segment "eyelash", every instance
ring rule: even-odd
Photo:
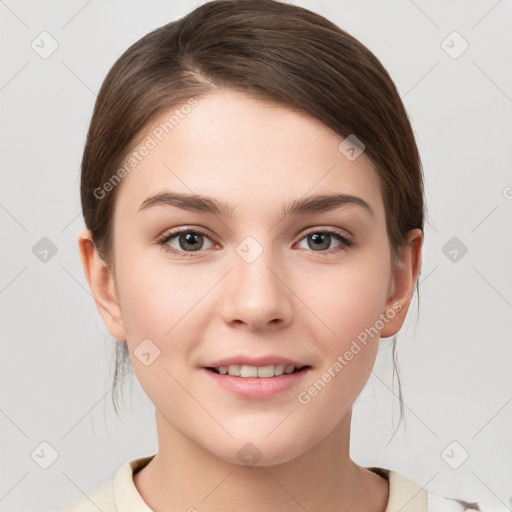
[[[197,251],[178,251],[168,245],[168,242],[182,233],[189,233],[200,234],[210,239],[209,235],[203,230],[196,228],[181,228],[165,234],[156,241],[164,250],[180,257],[187,258],[193,256],[195,252],[201,252],[201,250]],[[339,246],[332,249],[320,251],[312,251],[321,256],[328,256],[333,253],[352,247],[356,245],[354,241],[341,234],[340,231],[332,229],[319,229],[306,232],[300,241],[312,234],[327,234],[332,235],[340,242]]]

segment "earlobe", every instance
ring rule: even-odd
[[[92,294],[99,312],[106,327],[109,332],[115,339],[122,340],[126,340],[127,336],[126,330],[123,323],[121,310],[116,297],[114,276],[107,265],[100,256],[94,243],[89,229],[85,228],[79,233],[78,242],[81,259],[85,274]]]
[[[381,332],[380,336],[383,338],[394,336],[401,328],[405,320],[414,291],[421,267],[421,251],[423,240],[423,232],[419,229],[414,229],[408,233],[407,240],[407,244],[400,250],[397,263],[391,277],[390,288],[390,294],[387,299],[385,309],[383,313],[388,320]]]

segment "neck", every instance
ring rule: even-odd
[[[208,452],[173,428],[157,411],[157,427],[160,450],[147,466],[134,475],[134,482],[144,501],[156,512],[166,512],[172,504],[172,510],[207,510],[211,512],[238,510],[253,512],[269,509],[284,511],[309,510],[322,510],[326,512],[345,510],[357,510],[361,512],[384,512],[388,501],[388,482],[381,477],[359,466],[350,459],[349,450],[351,410],[332,432],[312,449],[285,463],[261,467],[240,465],[225,461]]]

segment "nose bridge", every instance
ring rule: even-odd
[[[246,237],[235,249],[232,259],[233,269],[229,277],[229,288],[225,302],[224,316],[227,322],[242,322],[253,328],[260,328],[270,323],[283,325],[290,321],[292,313],[292,305],[290,301],[290,293],[287,287],[281,282],[282,278],[279,274],[280,262],[276,261],[271,247],[265,247],[253,237]]]

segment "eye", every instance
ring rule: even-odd
[[[205,232],[196,228],[184,227],[165,234],[158,240],[158,244],[165,250],[179,257],[192,257],[193,253],[216,246]],[[345,233],[334,229],[318,229],[311,231],[304,236],[300,241],[307,240],[307,246],[305,248],[326,256],[346,249],[355,245],[355,242],[346,236]],[[337,246],[331,247],[333,242],[337,242]],[[206,241],[210,242],[205,244]]]
[[[307,248],[312,250],[315,252],[328,253],[341,251],[354,245],[354,242],[338,230],[330,229],[319,229],[310,232],[300,241],[307,240]],[[334,242],[339,242],[333,249],[330,245]]]
[[[213,247],[214,245],[205,232],[194,228],[181,228],[166,234],[158,240],[158,244],[162,246],[162,248],[179,256],[187,257],[191,253]],[[205,247],[205,240],[209,240],[210,244]]]

